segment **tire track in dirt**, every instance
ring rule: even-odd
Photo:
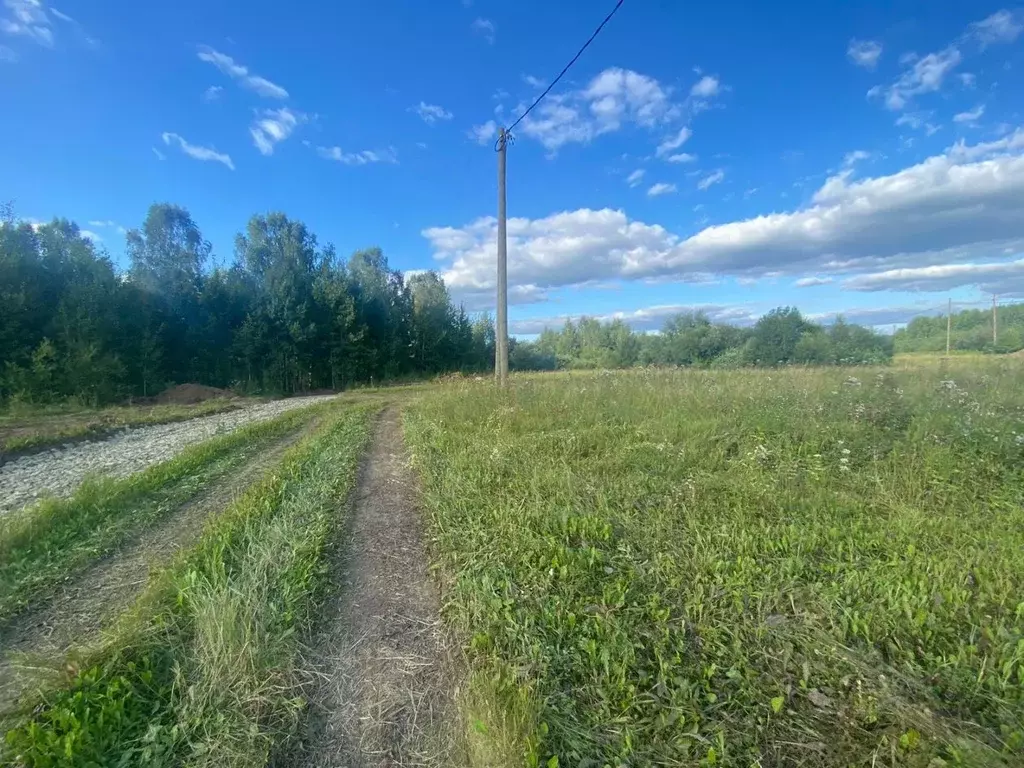
[[[21,695],[34,685],[61,674],[69,652],[88,649],[101,643],[103,631],[134,603],[147,584],[152,573],[168,565],[177,553],[193,544],[202,533],[207,520],[222,510],[278,463],[288,448],[315,428],[315,422],[294,432],[260,453],[228,478],[219,482],[140,535],[118,552],[96,563],[76,580],[63,586],[54,597],[0,625],[0,714],[12,706]]]
[[[462,762],[456,754],[454,687],[457,677],[441,623],[439,596],[429,573],[418,500],[418,485],[404,445],[398,409],[391,406],[380,416],[370,450],[363,461],[340,545],[338,594],[326,608],[321,632],[314,640],[309,664],[316,676],[314,698],[300,749],[276,763],[307,768],[359,768],[403,766],[453,766]]]

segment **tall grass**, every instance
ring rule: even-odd
[[[455,383],[424,399],[407,414],[406,429],[424,478],[433,539],[447,587],[448,616],[467,636],[475,673],[490,680],[490,701],[532,728],[517,741],[527,765],[1019,765],[1024,751],[1024,373],[1020,362],[996,361],[984,364],[887,369],[627,373],[519,378],[506,394],[485,383]]]
[[[272,749],[293,733],[303,706],[304,676],[298,668],[299,639],[314,617],[327,579],[326,550],[341,520],[344,498],[353,484],[356,467],[369,433],[367,408],[349,408],[337,414],[322,430],[291,450],[278,468],[212,522],[199,544],[152,584],[133,615],[124,621],[107,648],[74,674],[67,687],[48,693],[43,702],[25,702],[32,709],[6,736],[7,759],[23,765],[142,765],[251,766],[265,764]]]
[[[294,410],[272,420],[246,426],[224,436],[217,437],[186,449],[178,456],[123,479],[96,478],[86,481],[70,499],[48,499],[17,512],[0,517],[0,622],[11,617],[32,601],[47,597],[63,581],[70,578],[179,506],[277,439],[298,428],[324,409],[322,405]]]

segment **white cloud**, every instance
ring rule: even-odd
[[[0,45],[0,62],[14,62],[18,60],[18,56],[16,52],[8,46]]]
[[[639,185],[645,174],[645,169],[637,169],[630,173],[626,180],[630,187],[635,187]]]
[[[525,83],[532,88],[537,90],[541,90],[546,87],[546,83],[541,79],[528,74],[526,74],[521,77]]]
[[[854,64],[869,69],[875,68],[883,50],[882,45],[876,41],[867,41],[852,39],[849,43],[847,51],[847,55]]]
[[[467,135],[479,144],[484,145],[496,139],[498,131],[498,126],[494,120],[489,120],[481,125],[475,125],[469,130]]]
[[[201,161],[212,161],[220,163],[232,170],[236,170],[231,158],[227,154],[219,153],[215,149],[193,145],[178,134],[166,132],[161,135],[165,145],[176,145],[188,156]],[[163,159],[159,151],[155,150],[159,156]]]
[[[825,277],[811,276],[796,280],[794,284],[797,287],[810,287],[830,284],[834,281],[832,277]]]
[[[690,163],[695,161],[698,159],[696,155],[685,153],[679,153],[668,156],[665,160],[670,163]]]
[[[723,170],[719,169],[699,181],[697,186],[701,190],[706,190],[712,186],[723,181],[725,177],[725,174]]]
[[[803,278],[809,274],[855,276],[877,271],[957,263],[986,263],[1005,256],[1006,248],[1024,253],[1024,127],[996,141],[968,146],[962,140],[944,152],[889,175],[854,180],[847,172],[826,180],[806,207],[710,226],[685,239],[656,224],[630,219],[624,211],[582,209],[557,213],[538,219],[509,219],[509,279],[513,285],[530,286],[526,294],[534,301],[555,288],[585,284],[595,280],[707,280],[710,274],[749,278],[771,273]],[[488,216],[461,227],[433,227],[423,232],[441,263],[445,281],[456,295],[472,291],[482,296],[493,289],[496,221]]]
[[[663,140],[658,146],[656,152],[656,157],[662,157],[683,145],[692,135],[692,130],[685,126],[680,129],[678,133]]]
[[[691,88],[690,95],[697,98],[709,98],[718,94],[720,90],[720,82],[718,78],[714,76],[704,76]]]
[[[1024,258],[1012,261],[977,263],[944,264],[895,269],[861,275],[848,279],[842,284],[845,289],[861,291],[915,291],[930,292],[947,291],[958,287],[975,286],[984,292],[1018,296],[1024,295]]]
[[[844,167],[851,167],[860,161],[870,159],[871,155],[869,152],[862,150],[855,150],[844,155],[843,164]]]
[[[346,152],[336,145],[332,147],[317,147],[318,154],[322,157],[348,165],[358,166],[377,163],[398,164],[397,150],[393,147],[374,150],[365,150],[357,152]]]
[[[891,85],[885,88],[878,85],[869,91],[868,96],[883,96],[888,109],[895,111],[904,109],[915,96],[937,91],[941,88],[945,78],[963,59],[958,47],[950,46],[938,52],[929,54],[917,60]]]
[[[274,110],[264,110],[258,114],[250,128],[250,134],[257,149],[264,155],[272,155],[276,144],[286,139],[292,133],[299,123],[305,121],[305,114],[292,112],[288,107]]]
[[[495,41],[496,26],[493,21],[483,18],[477,18],[472,22],[471,27],[473,32],[483,37],[489,44],[493,45]]]
[[[0,18],[0,30],[8,35],[25,37],[41,45],[52,48],[54,44],[54,38],[50,19],[45,8],[39,0],[4,0],[3,4],[11,15],[6,18]]]
[[[250,72],[247,66],[236,63],[232,57],[217,51],[207,46],[200,46],[198,57],[202,61],[212,64],[224,74],[237,81],[244,87],[264,97],[279,99],[287,99],[289,95],[284,88],[260,76]]]
[[[624,322],[637,331],[651,331],[660,330],[668,319],[681,313],[699,312],[704,314],[713,322],[746,326],[755,323],[761,313],[748,305],[691,304],[689,305],[656,305],[635,310],[623,311],[588,316],[602,323],[607,323],[617,320]],[[560,329],[568,319],[575,322],[585,315],[563,315],[554,317],[526,318],[510,322],[510,332],[519,335],[531,335],[538,334],[546,328]]]
[[[957,123],[965,123],[972,124],[977,122],[977,120],[981,118],[985,110],[985,106],[981,104],[975,107],[974,109],[956,114],[953,118],[953,121]]]
[[[155,147],[151,148],[157,158],[162,161],[166,159],[164,154],[160,150]]]
[[[204,92],[201,99],[206,102],[211,102],[217,100],[221,95],[224,89],[220,86],[209,86]]]
[[[95,244],[100,244],[103,238],[96,233],[89,230],[80,229],[79,234],[83,237],[91,241]]]
[[[1024,29],[1021,11],[1000,10],[983,20],[971,24],[968,29],[968,34],[972,37],[984,48],[993,44],[1014,42]]]
[[[92,220],[87,223],[93,227],[101,229],[112,229],[121,234],[125,234],[127,230],[125,227],[112,220]]]
[[[597,75],[583,89],[548,96],[520,124],[521,133],[540,142],[544,147],[553,152],[568,143],[588,143],[597,136],[618,130],[628,123],[646,128],[654,128],[679,116],[682,108],[669,100],[670,92],[654,79],[636,72],[619,68],[608,68]],[[527,105],[523,103],[516,108],[516,113],[524,111]]]
[[[650,197],[654,197],[674,193],[678,190],[675,184],[659,182],[651,186],[647,191],[647,195]]]
[[[438,105],[431,105],[422,101],[416,106],[409,109],[416,113],[423,121],[429,125],[433,124],[440,120],[451,120],[453,116],[451,112]]]
[[[939,51],[918,58],[915,54],[904,54],[899,63],[907,68],[894,83],[888,86],[876,86],[868,92],[869,97],[883,97],[886,107],[895,111],[904,110],[917,95],[940,91],[946,78],[963,60],[963,50],[982,48],[995,44],[1013,42],[1024,30],[1021,12],[1001,10],[981,21],[970,24],[967,29],[956,41]],[[967,74],[960,77],[961,83],[967,86],[974,85],[974,76]]]
[[[958,73],[958,78],[963,86],[966,88],[971,88],[975,87],[976,81],[976,76],[971,73]]]

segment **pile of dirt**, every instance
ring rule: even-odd
[[[234,397],[234,393],[229,390],[192,383],[186,383],[171,387],[159,394],[154,400],[159,404],[179,404],[183,405],[199,403],[208,400],[219,398],[229,398]]]

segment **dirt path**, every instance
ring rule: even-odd
[[[149,580],[150,573],[169,564],[176,553],[199,539],[208,518],[223,509],[279,461],[286,450],[311,429],[312,425],[290,435],[254,457],[251,461],[152,528],[116,554],[98,562],[77,580],[64,586],[54,598],[0,626],[0,714],[12,705],[18,696],[33,684],[60,670],[70,650],[92,647],[102,640],[102,633],[119,615],[133,604]]]
[[[369,453],[361,468],[346,532],[339,548],[344,554],[339,565],[340,590],[333,606],[328,608],[323,629],[314,646],[312,666],[318,673],[318,688],[300,755],[287,758],[284,762],[309,768],[361,768],[392,766],[458,766],[453,728],[453,671],[439,617],[439,599],[429,573],[418,505],[418,487],[403,443],[398,410],[392,406],[380,417]]]

